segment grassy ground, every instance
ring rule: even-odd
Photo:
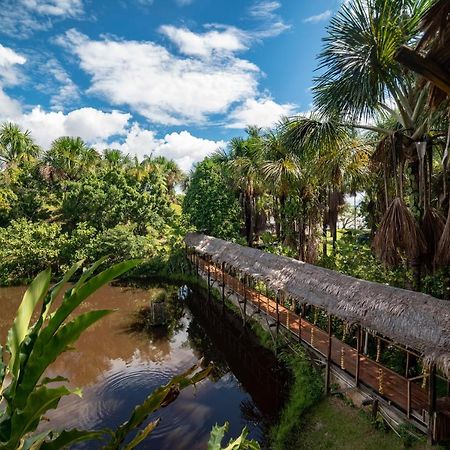
[[[403,440],[390,430],[386,431],[377,429],[363,412],[346,404],[342,399],[331,397],[323,400],[305,415],[305,425],[298,439],[298,443],[294,448],[301,450],[323,450],[327,449],[340,450],[400,450],[406,448]],[[414,450],[431,450],[424,437],[422,441],[414,442],[410,448]],[[439,447],[432,447],[435,450]]]

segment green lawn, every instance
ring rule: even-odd
[[[375,428],[363,412],[346,404],[343,400],[334,397],[325,399],[305,415],[306,421],[304,429],[299,437],[299,441],[295,447],[296,449],[313,450],[323,450],[327,449],[340,450],[401,450],[405,448],[402,440],[395,433],[390,430],[386,432]],[[432,450],[425,440],[416,443],[410,448],[414,450]],[[436,450],[439,447],[432,447]]]

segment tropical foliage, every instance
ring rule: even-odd
[[[0,159],[2,166],[0,179],[0,284],[9,284],[28,280],[45,267],[51,266],[54,274],[60,274],[79,259],[86,258],[92,262],[107,254],[114,255],[112,262],[132,258],[158,259],[157,266],[161,267],[161,261],[170,257],[172,249],[180,246],[182,236],[185,230],[180,215],[173,206],[177,203],[175,188],[185,178],[174,162],[161,157],[151,158],[147,157],[141,162],[122,153],[118,150],[106,149],[102,155],[78,138],[62,137],[56,140],[48,150],[44,151],[34,144],[30,133],[13,124],[5,123],[0,130]]]
[[[310,262],[323,264],[349,272],[342,264],[345,245],[337,246],[339,217],[347,209],[350,198],[357,195],[363,198],[358,219],[352,223],[364,224],[370,234],[363,246],[355,240],[351,243],[354,252],[368,252],[379,272],[373,279],[429,292],[444,297],[450,296],[450,227],[447,161],[449,141],[449,101],[444,97],[439,104],[427,102],[436,87],[398,62],[397,52],[405,46],[415,46],[421,39],[421,21],[434,2],[430,0],[352,0],[343,3],[338,13],[331,19],[318,61],[319,74],[313,86],[314,110],[311,114],[286,118],[270,131],[249,127],[246,137],[233,139],[226,150],[220,152],[211,159],[222,166],[240,204],[241,234],[249,246],[256,245]],[[203,204],[208,194],[201,190],[196,204]],[[352,275],[364,276],[364,270],[357,269]],[[197,175],[198,167],[191,176],[192,181]],[[191,195],[189,186],[186,197]]]

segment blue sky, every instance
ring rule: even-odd
[[[30,130],[37,142],[45,148],[59,135],[78,135],[97,148],[114,147],[131,154],[162,154],[177,161],[184,170],[235,136],[243,134],[245,125],[270,126],[281,117],[310,110],[312,99],[310,89],[326,24],[340,6],[342,0],[112,0],[0,0],[0,121],[11,120]]]

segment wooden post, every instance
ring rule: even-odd
[[[409,420],[411,413],[411,382],[408,378],[407,383],[407,417]]]
[[[360,357],[361,337],[361,327],[362,326],[358,325],[357,330],[357,345],[356,343],[357,349],[356,360],[355,379],[356,387],[360,386],[359,385],[360,362]]]
[[[330,390],[330,374],[331,366],[330,368],[331,362],[332,340],[332,319],[331,314],[328,314],[328,334],[327,353],[326,358],[327,356],[326,367],[325,389],[325,394],[329,394]]]
[[[226,263],[222,262],[222,309],[224,312],[225,308],[225,264]]]
[[[410,354],[408,350],[406,350],[406,364],[405,373],[405,377],[408,378],[409,374],[410,358]]]
[[[210,265],[210,261],[207,261],[208,266],[207,267],[207,273],[208,291],[208,301],[212,300],[211,299],[211,274]]]
[[[436,417],[436,367],[434,363],[431,363],[430,367],[429,376],[429,390],[428,394],[429,400],[429,414],[428,433],[428,437],[430,444],[434,444],[436,435],[435,431]]]
[[[278,338],[280,323],[279,304],[279,295],[277,292],[276,297],[276,313],[277,321],[276,330],[277,336]]]
[[[246,316],[247,299],[247,295],[246,284],[247,275],[244,274],[242,285],[243,285],[244,306],[244,327],[246,324],[246,320],[247,314]]]

